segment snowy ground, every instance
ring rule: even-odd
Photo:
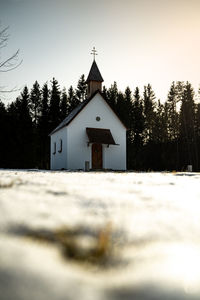
[[[200,174],[188,173],[125,173],[65,172],[0,170],[0,300],[7,300],[104,300],[134,299],[138,300],[193,299],[200,299]],[[81,259],[64,254],[64,250],[69,252],[69,244],[63,244],[63,236],[58,238],[62,231],[67,231],[65,239],[70,236],[75,252],[80,251]],[[104,247],[103,257],[92,261],[88,260],[90,253],[94,247]]]

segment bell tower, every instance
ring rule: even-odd
[[[86,81],[88,88],[87,92],[87,96],[88,98],[98,90],[101,91],[102,89],[102,82],[104,81],[99,70],[95,60],[95,56],[97,55],[95,47],[94,46],[91,54],[94,56],[93,62],[88,76],[88,77]]]

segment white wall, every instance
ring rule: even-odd
[[[103,145],[103,168],[109,169],[124,170],[126,169],[126,129],[115,114],[103,99],[100,94],[96,94],[95,96],[68,126],[67,141],[67,155],[68,165],[67,165],[69,169],[84,169],[85,165],[85,161],[90,161],[90,168],[92,167],[91,146],[88,147],[87,144],[88,139],[86,133],[86,127],[110,129],[112,134],[115,141],[118,145],[110,145],[108,149],[106,145]],[[98,115],[101,119],[99,122],[95,120]]]
[[[61,168],[67,169],[67,127],[65,127],[63,128],[51,135],[51,151],[50,155],[51,161],[51,169],[54,170],[58,170],[63,169]],[[62,139],[62,152],[60,153],[58,152],[60,145],[60,139]],[[56,152],[57,153],[53,154],[54,150],[54,142],[56,142]]]

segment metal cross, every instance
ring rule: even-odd
[[[95,47],[93,47],[91,54],[92,55],[94,56],[94,60],[95,60],[95,56],[99,54],[97,54],[97,49],[96,51]]]

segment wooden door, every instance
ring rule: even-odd
[[[102,167],[102,145],[100,144],[95,143],[93,144],[92,145],[92,169],[102,169],[103,165]]]

